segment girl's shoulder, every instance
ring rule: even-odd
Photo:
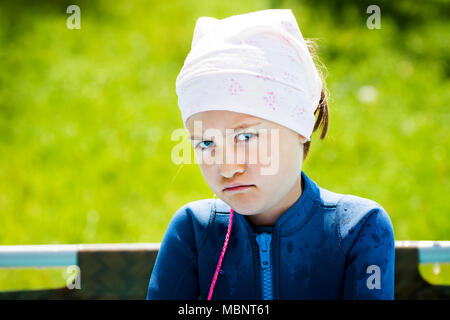
[[[376,243],[382,243],[383,241],[394,242],[394,235],[393,226],[389,215],[383,206],[371,199],[358,196],[351,194],[345,194],[330,191],[313,183],[313,188],[310,189],[310,193],[315,200],[329,217],[328,222],[336,234],[337,240],[341,249],[345,254],[352,248],[356,241],[360,241],[365,238]]]
[[[192,201],[185,204],[181,207],[175,212],[174,217],[177,216],[183,215],[188,218],[195,220],[195,223],[202,225],[208,225],[213,218],[214,214],[219,214],[224,213],[229,215],[231,207],[223,201],[219,199],[211,198],[206,198]]]
[[[335,215],[336,223],[342,226],[343,229],[350,228],[362,223],[372,215],[381,215],[387,222],[391,222],[389,216],[385,209],[377,202],[373,200],[351,194],[346,194],[334,192],[321,187],[317,186],[317,190],[313,196],[322,207],[335,209]]]
[[[350,194],[336,193],[318,186],[316,196],[316,200],[322,207],[334,209],[335,221],[337,225],[343,233],[354,232],[356,227],[363,225],[371,216],[375,215],[379,216],[379,219],[384,222],[390,224],[391,222],[389,215],[382,205],[375,201],[370,199]]]
[[[336,232],[342,251],[346,253],[353,247],[356,241],[369,241],[376,244],[382,241],[391,241],[394,246],[394,232],[392,223],[389,215],[383,206],[373,200],[351,194],[345,194],[336,202],[335,221]]]
[[[198,248],[201,246],[207,236],[209,227],[215,218],[216,208],[216,203],[219,203],[213,197],[208,199],[202,199],[189,202],[178,208],[172,216],[166,231],[166,234],[171,235],[177,235],[185,239],[196,242]]]
[[[189,202],[183,205],[172,215],[171,224],[176,222],[185,224],[188,223],[194,228],[194,232],[198,232],[203,230],[207,228],[212,218],[215,211],[216,201],[212,198],[208,199],[202,199]]]

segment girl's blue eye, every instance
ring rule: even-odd
[[[251,137],[256,136],[258,136],[258,134],[252,133],[241,133],[236,136],[239,143],[241,141],[245,142],[248,141]],[[210,143],[213,143],[213,141],[201,141],[196,145],[196,149],[198,147],[200,147],[201,150],[205,150],[209,147]],[[247,137],[250,136],[249,138],[239,139],[239,136]],[[206,143],[206,147],[205,145]]]
[[[238,142],[239,141],[247,141],[253,136],[257,136],[257,134],[253,133],[241,133],[237,135]],[[251,137],[243,140],[240,140],[238,137],[241,136],[249,136]]]
[[[197,147],[200,146],[201,148],[201,150],[203,150],[207,148],[209,146],[203,147],[202,148],[202,143],[212,143],[212,141],[202,141],[198,143],[197,146]]]

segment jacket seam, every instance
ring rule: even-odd
[[[275,236],[274,247],[276,247],[277,252],[276,250],[275,256],[276,254],[276,259],[275,263],[271,262],[273,263],[272,270],[272,280],[273,286],[272,291],[273,295],[273,299],[279,299],[279,265],[280,253],[279,255],[280,249],[280,240],[279,242],[280,236],[281,235],[277,234]]]
[[[249,241],[252,254],[251,254],[253,262],[254,270],[254,288],[256,288],[256,297],[260,298],[262,294],[261,282],[260,265],[260,261],[257,256],[258,255],[259,257],[259,248],[257,242],[255,238],[255,234],[249,232],[245,227],[242,229],[246,229],[246,233]]]
[[[217,212],[216,211],[216,199],[214,199],[214,202],[212,207],[210,210],[210,217],[209,217],[207,229],[206,229],[204,237],[200,243],[198,251],[200,251],[204,245],[205,244],[210,232],[211,232],[212,227],[211,227],[215,220]]]
[[[177,291],[182,279],[184,278],[187,273],[189,269],[189,268],[185,268],[183,272],[181,277],[178,280],[171,296],[171,300],[172,299],[174,298],[175,294]],[[196,260],[195,263],[192,263],[188,266],[191,267],[193,264],[194,266],[197,262]]]
[[[336,209],[335,217],[334,221],[335,225],[336,241],[339,249],[344,256],[346,258],[347,258],[347,254],[343,248],[342,243],[342,239],[341,234],[340,225],[338,222],[339,210],[339,206],[342,200],[346,198],[346,195],[345,195],[337,202]]]
[[[374,213],[376,213],[376,210],[380,209],[378,208],[372,208],[367,214],[363,223],[357,233],[354,240],[349,248],[348,253],[352,250],[355,244],[359,238],[359,236],[362,231],[367,223],[367,222]]]
[[[313,216],[314,216],[318,209],[317,206],[326,209],[330,208],[330,206],[325,206],[324,203],[310,195],[308,192],[307,195],[315,205],[316,206],[313,205],[312,209],[310,209],[315,211],[309,216],[307,220],[304,221],[302,225],[293,228],[293,229],[285,231],[281,236],[283,237],[288,236],[296,232],[301,229],[307,224],[309,220],[311,220]],[[316,207],[315,209],[313,208]]]
[[[255,249],[259,257],[259,248],[257,242],[255,247],[254,243],[251,244],[251,245],[252,247],[252,254],[254,262],[255,271],[256,272],[254,273],[259,275],[255,276],[255,286],[260,289],[259,291],[258,299],[262,296],[263,292],[261,285],[262,278],[261,275],[260,258],[259,260],[255,254]],[[252,239],[256,242],[255,238]],[[259,277],[259,281],[258,283],[258,279]]]

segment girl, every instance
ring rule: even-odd
[[[185,204],[173,216],[162,241],[149,283],[147,299],[394,299],[394,236],[391,221],[384,208],[374,201],[348,194],[335,193],[318,186],[301,168],[309,150],[311,133],[322,125],[322,140],[326,134],[328,119],[327,102],[321,76],[313,63],[310,51],[298,27],[291,9],[271,9],[233,16],[220,20],[208,16],[197,19],[191,50],[177,79],[177,94],[184,125],[190,136],[203,177],[219,199],[204,199]]]

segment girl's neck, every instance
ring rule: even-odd
[[[297,181],[294,186],[286,195],[286,196],[270,209],[264,212],[259,214],[251,215],[246,216],[247,220],[253,225],[260,226],[273,226],[281,215],[285,212],[299,199],[302,194],[304,187],[304,182],[301,178],[301,174],[300,174]]]

